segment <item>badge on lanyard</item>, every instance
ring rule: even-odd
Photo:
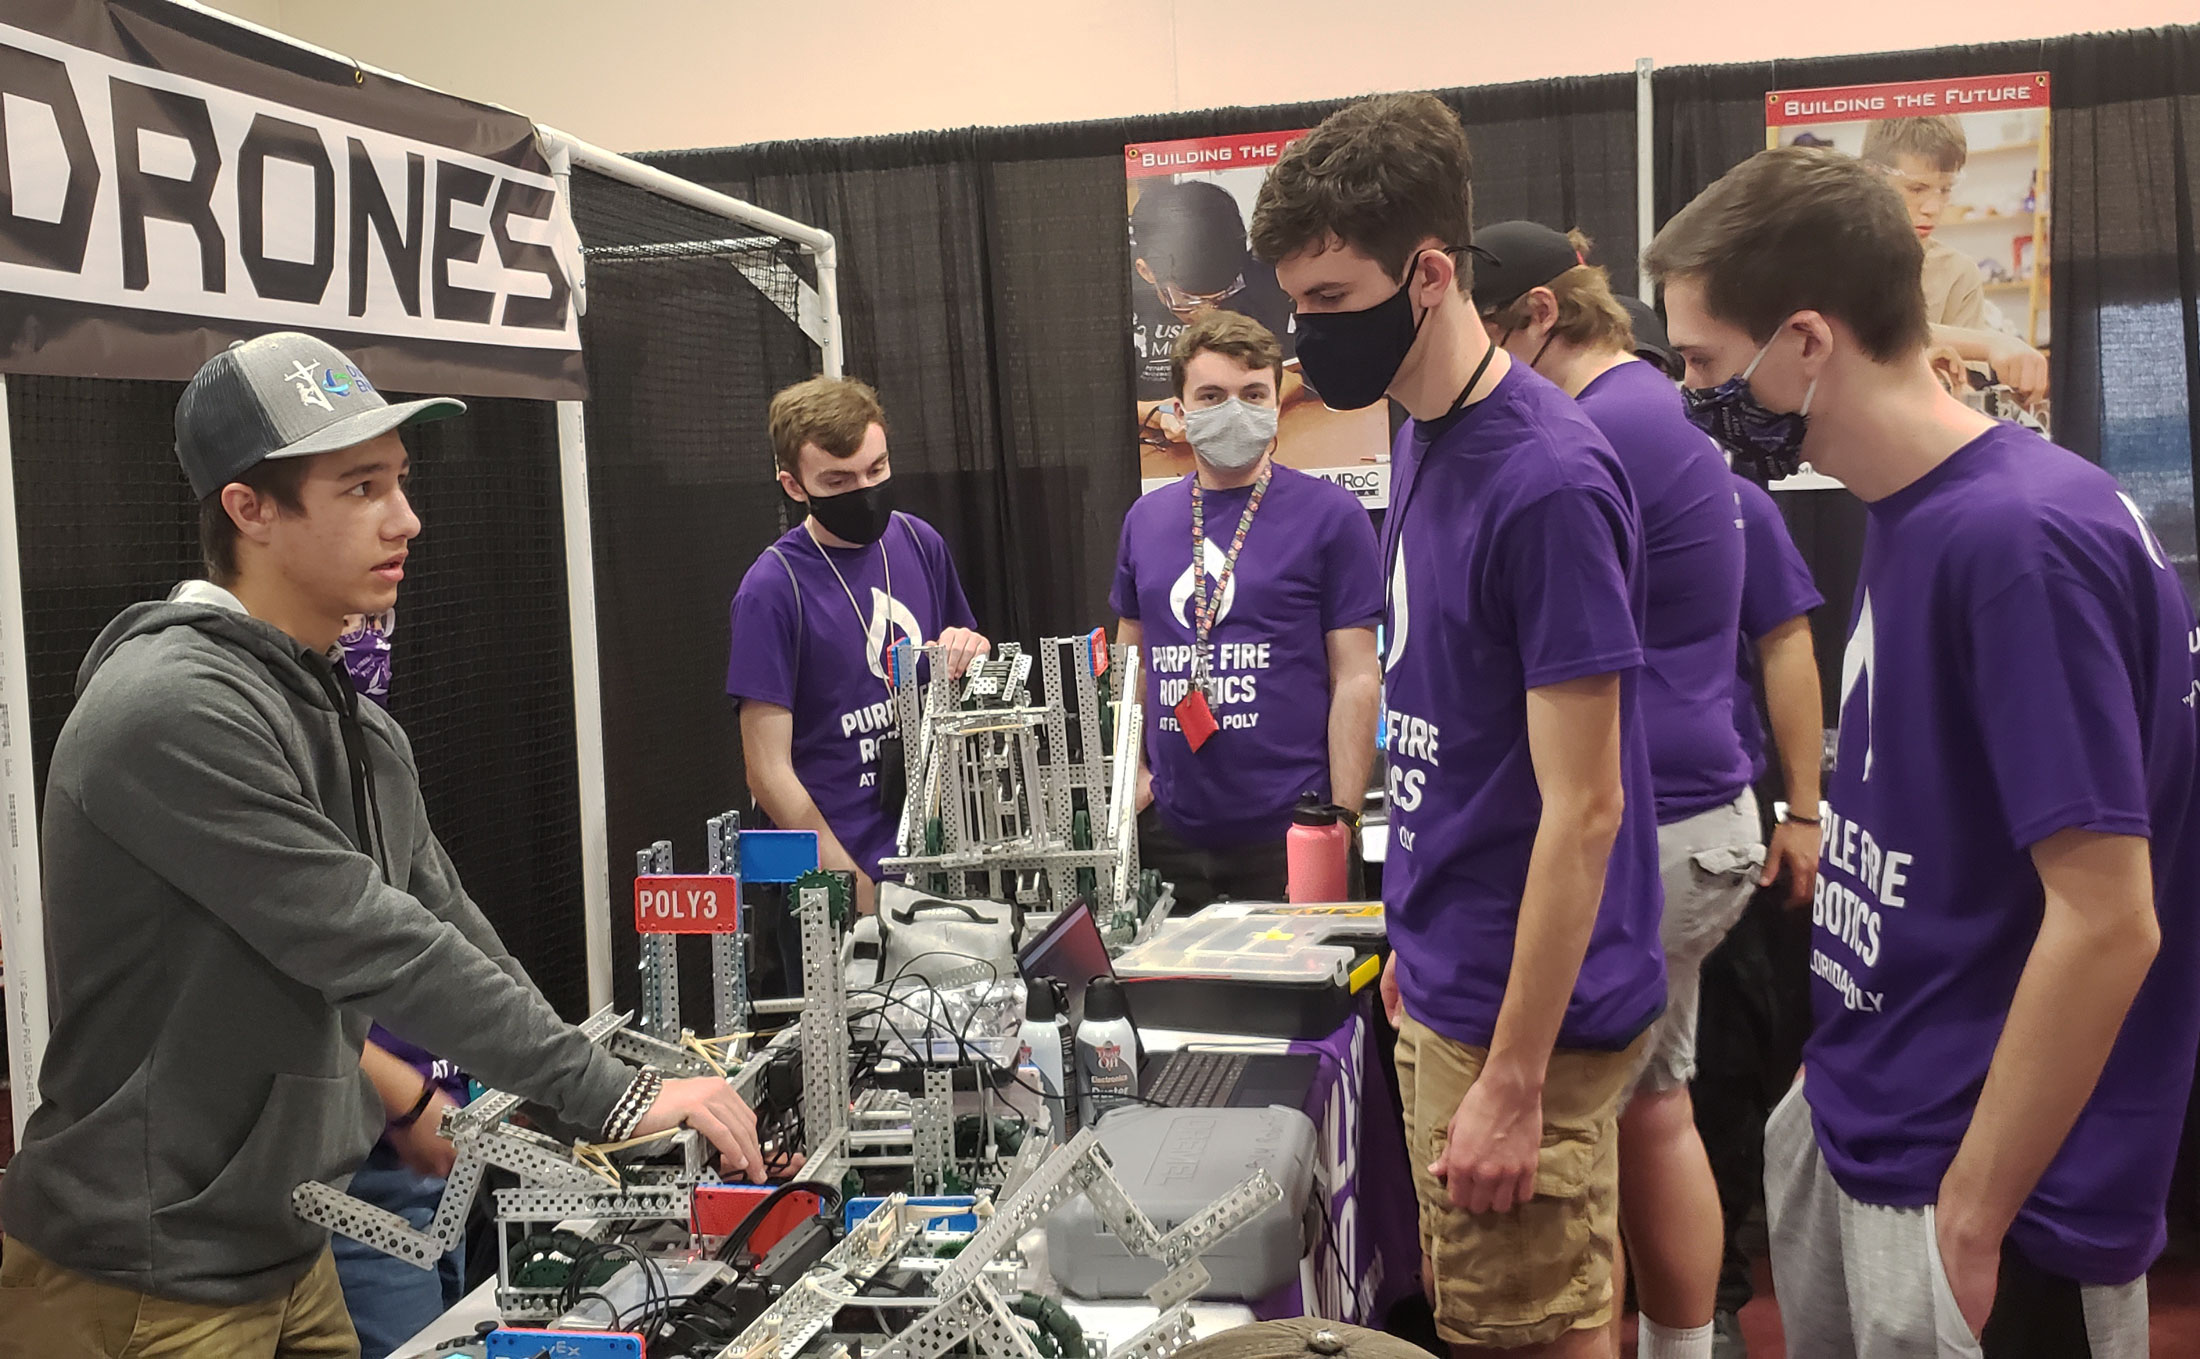
[[[1191,750],[1195,753],[1220,729],[1203,689],[1195,684],[1173,709],[1181,730]]]
[[[1203,497],[1195,474],[1192,486],[1192,574],[1195,586],[1195,599],[1192,676],[1189,691],[1173,710],[1188,744],[1195,753],[1220,729],[1211,708],[1215,687],[1207,657],[1213,629],[1250,527],[1272,479],[1272,468],[1264,469],[1255,484],[1226,555],[1225,564],[1210,596],[1206,576]]]

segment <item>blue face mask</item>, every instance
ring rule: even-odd
[[[1734,470],[1762,485],[1796,474],[1801,465],[1801,448],[1806,435],[1808,414],[1817,383],[1813,378],[1799,411],[1777,412],[1767,409],[1756,399],[1749,380],[1774,342],[1768,341],[1742,373],[1712,388],[1682,388],[1688,418],[1732,456]]]

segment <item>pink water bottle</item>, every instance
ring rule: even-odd
[[[1349,879],[1350,832],[1343,807],[1319,802],[1311,792],[1303,797],[1293,813],[1293,823],[1286,837],[1288,898],[1294,905],[1338,902],[1347,899]]]

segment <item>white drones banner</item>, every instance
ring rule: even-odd
[[[179,381],[229,342],[280,328],[312,331],[346,349],[383,388],[566,400],[586,395],[573,286],[580,240],[526,119],[388,79],[239,28],[205,12],[135,0],[19,0],[0,24],[0,371]]]

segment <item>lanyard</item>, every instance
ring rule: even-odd
[[[869,623],[854,595],[830,554],[817,539],[814,529],[808,529],[812,540],[842,588],[851,606],[866,652],[870,646]],[[885,590],[889,603],[886,613],[887,654],[891,656],[893,627],[890,603],[894,597],[891,579],[891,558],[883,533],[878,541],[884,570]],[[883,681],[890,708],[898,696],[891,678],[892,669],[885,658],[881,658],[881,671],[887,676]]]
[[[1234,569],[1250,527],[1272,478],[1273,464],[1263,470],[1244,509],[1213,593],[1214,604],[1211,609],[1206,577],[1204,518],[1202,491],[1195,472],[1192,485],[1192,570],[1196,594],[1193,667],[1195,683],[1204,691],[1211,688],[1211,669],[1207,659],[1207,646],[1215,621],[1214,616],[1234,574]]]
[[[1416,462],[1399,504],[1386,515],[1386,534],[1389,549],[1385,552],[1384,597],[1384,641],[1386,651],[1394,642],[1393,632],[1396,626],[1392,596],[1394,583],[1399,577],[1407,512],[1427,470],[1428,455],[1437,440],[1432,438]],[[1466,405],[1467,399],[1492,363],[1499,346],[1492,344],[1486,351],[1463,389],[1439,422],[1459,413]]]

